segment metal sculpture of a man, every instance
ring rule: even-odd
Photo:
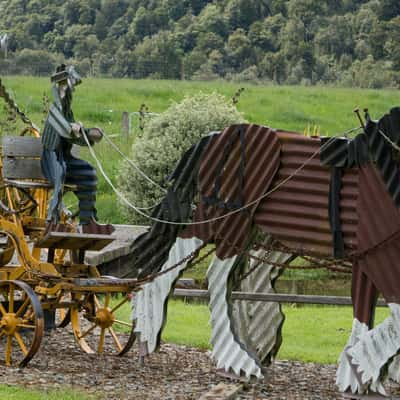
[[[63,203],[62,198],[64,184],[72,185],[73,190],[79,201],[79,211],[80,231],[84,233],[109,234],[114,230],[112,225],[101,225],[96,222],[96,210],[95,205],[96,199],[97,181],[96,170],[86,161],[74,157],[71,151],[74,144],[84,146],[86,142],[83,135],[87,137],[91,145],[100,141],[104,135],[100,128],[85,129],[80,122],[75,121],[71,106],[72,100],[72,93],[75,87],[81,83],[81,78],[72,66],[61,65],[57,68],[56,72],[51,78],[53,85],[52,89],[54,100],[49,111],[42,136],[43,152],[41,160],[41,164],[44,175],[53,186],[54,191],[49,206],[47,218],[47,230],[58,230]]]

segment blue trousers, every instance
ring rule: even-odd
[[[74,193],[77,197],[79,201],[79,216],[80,224],[88,224],[92,219],[96,220],[96,216],[97,212],[95,207],[97,187],[97,176],[96,171],[87,161],[76,158],[69,154],[65,155],[62,151],[54,151],[44,150],[42,154],[41,163],[43,174],[53,186],[53,194],[49,206],[47,217],[48,222],[58,223],[61,215],[62,205],[63,185],[68,183],[77,187]]]

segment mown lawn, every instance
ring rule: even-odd
[[[283,308],[286,318],[283,328],[283,343],[278,355],[278,359],[284,359],[323,363],[335,363],[344,347],[350,334],[353,319],[351,307],[319,306],[295,306],[285,305]],[[174,299],[169,306],[168,313],[168,321],[163,336],[163,340],[203,348],[209,348],[210,328],[208,323],[209,319],[208,305],[203,305],[187,303]],[[376,323],[380,322],[388,315],[388,311],[385,307],[377,310]]]
[[[351,307],[327,306],[304,306],[284,305],[283,308],[286,318],[283,328],[283,343],[278,355],[279,359],[295,360],[327,364],[336,362],[340,353],[344,347],[350,334],[353,320]],[[208,305],[199,303],[187,302],[180,300],[171,300],[168,306],[168,317],[166,326],[162,336],[164,341],[206,349],[210,348],[209,342],[210,338],[209,314]],[[388,314],[388,308],[378,308],[376,318],[376,323],[381,322]],[[129,320],[130,309],[128,305],[119,317]]]
[[[49,392],[34,390],[30,390],[18,387],[5,385],[0,385],[0,399],[3,400],[94,400],[95,397],[86,395],[82,393],[76,392],[69,389],[65,389],[61,391],[49,391]]]

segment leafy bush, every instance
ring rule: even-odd
[[[167,177],[171,173],[183,154],[187,150],[203,136],[212,131],[220,130],[229,125],[243,121],[243,117],[233,105],[228,104],[226,99],[222,96],[217,94],[205,94],[201,93],[193,97],[187,97],[179,103],[172,104],[166,111],[149,121],[145,127],[142,136],[136,140],[132,148],[131,159],[150,177],[156,182],[163,185]],[[121,172],[119,178],[119,188],[134,206],[147,207],[154,205],[163,197],[163,193],[157,186],[153,185],[134,170],[125,160],[121,166]],[[150,223],[147,219],[139,215],[134,211],[121,203],[124,214],[131,223]],[[150,213],[151,209],[145,212]]]

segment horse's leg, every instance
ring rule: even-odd
[[[208,289],[210,297],[211,324],[212,330],[211,339],[211,343],[213,347],[212,356],[217,360],[217,368],[222,368],[226,371],[233,370],[235,374],[239,375],[243,372],[248,377],[253,375],[259,378],[262,378],[261,366],[255,355],[250,353],[240,341],[236,333],[231,319],[232,303],[230,299],[231,289],[229,289],[230,275],[240,262],[239,257],[235,256],[222,260],[215,256],[209,267],[207,274],[208,282]]]
[[[159,346],[162,330],[165,324],[168,298],[178,277],[185,268],[190,260],[188,260],[177,267],[147,283],[143,286],[142,290],[137,293],[132,302],[132,320],[136,322],[135,331],[138,335],[140,343],[145,344],[147,353],[152,353]],[[164,264],[161,270],[166,270],[190,255],[203,244],[203,241],[195,237],[190,239],[177,238],[169,253],[168,259]]]
[[[384,393],[384,390],[378,378],[371,382],[369,382],[362,377],[360,373],[360,369],[355,360],[352,358],[354,351],[360,344],[372,328],[374,323],[374,316],[375,308],[378,292],[371,280],[364,274],[356,262],[353,266],[352,279],[352,291],[353,311],[354,317],[352,331],[346,346],[339,359],[339,364],[336,379],[336,383],[341,391],[345,391],[349,390],[353,393],[365,393],[369,387],[374,391]]]
[[[235,301],[233,307],[233,311],[231,319],[240,341],[245,344],[246,348],[257,355],[263,365],[269,365],[276,355],[282,342],[282,337],[281,332],[284,320],[284,316],[281,305],[276,302],[267,302]],[[250,252],[255,258],[249,260],[247,269],[243,272],[252,271],[245,279],[243,279],[237,289],[244,292],[259,293],[275,293],[274,284],[282,271],[276,264],[285,264],[291,260],[292,256],[288,254],[276,251],[268,253],[262,249]]]
[[[377,391],[384,392],[381,381],[385,374],[389,365],[395,356],[399,353],[400,347],[400,304],[392,303],[388,303],[391,313],[383,322],[363,335],[357,343],[347,351],[352,359],[352,363],[356,365],[357,369],[360,373],[362,383],[369,385],[372,390]]]

